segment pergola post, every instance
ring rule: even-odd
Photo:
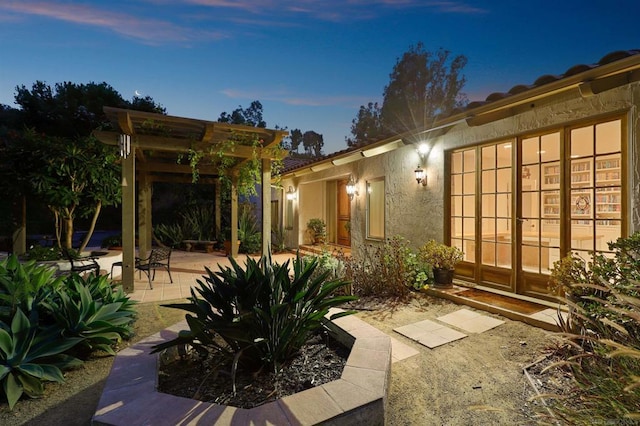
[[[138,256],[142,258],[146,258],[152,246],[152,217],[151,210],[152,184],[146,171],[139,176],[138,189]]]
[[[135,185],[135,150],[131,149],[130,152],[122,156],[122,247],[123,251],[122,284],[125,292],[130,293],[134,291],[135,255],[135,200],[136,196]],[[120,135],[121,138],[130,138],[130,135]]]
[[[270,253],[271,240],[271,164],[271,160],[265,157],[262,161],[262,238],[262,253],[264,257]]]
[[[221,233],[221,214],[222,192],[221,183],[219,179],[215,183],[215,226],[216,238],[220,239],[225,237]]]
[[[231,216],[230,220],[231,232],[231,248],[230,253],[231,257],[236,258],[238,255],[238,187],[238,176],[234,174],[231,179]]]

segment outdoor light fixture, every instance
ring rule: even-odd
[[[130,135],[124,134],[120,134],[119,137],[119,148],[120,156],[125,159],[130,155],[131,151],[131,139]]]
[[[416,180],[418,184],[422,184],[422,186],[427,186],[427,176],[425,171],[419,163],[417,167],[414,171]],[[430,149],[429,145],[423,142],[419,144],[416,148],[416,150],[420,158],[422,164],[425,160],[425,156],[429,153]]]
[[[346,186],[346,191],[348,195],[350,200],[352,200],[355,195],[357,195],[357,190],[356,183],[351,175],[350,178]]]
[[[292,201],[296,199],[296,193],[291,185],[290,187],[289,185],[286,195],[286,199]]]
[[[422,184],[422,186],[427,186],[427,176],[425,172],[421,167],[419,164],[415,171],[415,177],[418,184]]]

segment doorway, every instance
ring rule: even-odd
[[[336,232],[337,238],[337,244],[348,247],[351,247],[351,201],[347,193],[346,188],[348,180],[337,180],[337,195],[336,193],[337,201],[337,218],[336,222],[337,226]]]

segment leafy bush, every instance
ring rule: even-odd
[[[312,332],[320,327],[329,309],[356,298],[352,296],[337,296],[333,294],[349,283],[342,280],[326,280],[326,274],[311,279],[318,262],[314,260],[305,263],[298,255],[291,265],[294,274],[290,276],[290,260],[283,264],[272,263],[271,256],[263,256],[259,261],[248,258],[244,268],[231,258],[232,267],[220,267],[220,272],[213,273],[208,269],[204,281],[198,280],[199,287],[191,290],[189,303],[164,305],[190,312],[186,317],[190,330],[181,332],[176,339],[154,347],[153,352],[177,345],[189,344],[202,354],[206,354],[208,350],[218,351],[244,366],[250,368],[269,367],[276,371],[281,364],[289,359],[305,343]],[[333,317],[350,314],[346,312]]]
[[[241,211],[241,213],[238,219],[238,238],[241,242],[239,250],[242,253],[255,253],[260,251],[262,244],[262,236],[256,219],[254,214],[249,206],[244,205]]]
[[[406,297],[412,288],[418,289],[423,287],[433,280],[430,266],[424,263],[409,246],[409,242],[401,237],[397,236],[387,240],[384,244],[375,246],[371,245],[365,247],[361,254],[350,257],[342,257],[341,259],[344,263],[345,277],[352,281],[353,292],[358,295],[363,296],[394,297]]]
[[[600,254],[595,255],[592,262],[585,265],[576,261],[564,270],[569,272],[577,265],[583,265],[574,274],[566,273],[567,277],[574,276],[572,286],[582,289],[576,299],[566,301],[572,308],[568,323],[559,318],[568,343],[564,356],[566,360],[559,365],[568,366],[578,387],[570,389],[565,399],[553,401],[553,407],[558,416],[569,424],[604,424],[616,421],[636,421],[640,419],[640,232],[630,237],[618,239],[615,243],[610,243],[609,248],[614,252],[613,257]]]
[[[101,243],[101,248],[117,247],[121,247],[122,245],[122,234],[117,234],[119,235],[111,235],[103,239]]]
[[[131,311],[121,309],[123,302],[106,303],[92,298],[89,289],[85,286],[82,278],[77,275],[73,275],[65,282],[71,291],[61,288],[56,291],[50,302],[52,314],[57,324],[61,329],[64,336],[81,338],[79,350],[86,353],[95,350],[102,350],[114,356],[116,354],[111,347],[122,339],[130,337],[132,330],[130,326],[133,320]]]
[[[177,247],[186,239],[191,239],[186,237],[186,233],[181,224],[175,223],[170,225],[160,224],[156,225],[153,230],[155,238],[163,244],[169,247],[173,248]]]
[[[0,263],[0,380],[4,394],[11,409],[22,394],[35,398],[42,394],[44,381],[63,381],[60,369],[77,365],[81,362],[68,354],[72,351],[77,351],[76,346],[85,342],[83,347],[87,350],[100,349],[113,353],[110,345],[115,341],[130,334],[129,326],[135,314],[133,304],[123,292],[121,287],[113,290],[107,277],[91,275],[85,279],[75,274],[63,278],[54,276],[54,269],[38,265],[33,260],[21,264],[16,256],[10,256]]]
[[[192,207],[182,213],[181,216],[183,224],[181,228],[187,231],[188,239],[201,240],[205,240],[209,241],[215,239],[215,214],[212,206],[208,205],[202,205],[197,207]]]
[[[37,265],[35,261],[21,263],[17,256],[13,255],[0,262],[0,320],[6,324],[11,323],[13,317],[19,309],[28,314],[33,310],[40,308],[40,303],[48,298],[53,290],[61,285],[62,279],[54,277],[54,269],[46,266]]]
[[[2,385],[2,390],[11,410],[23,393],[32,398],[42,397],[44,390],[44,381],[64,382],[64,378],[60,369],[75,366],[79,364],[78,360],[62,353],[78,343],[81,338],[63,338],[60,334],[60,330],[55,327],[43,329],[39,326],[36,313],[32,310],[31,321],[19,307],[9,326],[0,321],[0,381]]]
[[[315,260],[317,265],[311,278],[315,278],[323,274],[327,274],[327,277],[334,279],[344,278],[344,262],[331,254],[326,248],[323,248],[321,253],[319,256],[313,255],[307,255],[302,259],[306,262],[311,262]]]
[[[48,261],[59,260],[63,258],[63,256],[60,248],[55,246],[53,247],[43,247],[38,245],[34,245],[26,252],[25,257],[30,260],[41,261]]]

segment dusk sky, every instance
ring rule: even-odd
[[[571,65],[596,63],[608,52],[640,48],[640,1],[561,0],[547,1],[306,0],[157,0],[57,1],[0,0],[0,103],[14,106],[15,86],[24,85],[29,88],[38,79],[51,85],[68,80],[75,83],[106,82],[128,100],[136,94],[148,95],[166,108],[168,114],[216,121],[221,112],[249,106],[254,99],[262,102],[267,126],[316,131],[324,135],[324,154],[346,149],[345,139],[361,104],[382,100],[382,93],[396,60],[419,40],[431,51],[442,48],[469,58],[464,73],[468,81],[463,90],[470,101],[483,99],[492,92],[505,92],[517,84],[530,84],[543,74],[563,74]]]

